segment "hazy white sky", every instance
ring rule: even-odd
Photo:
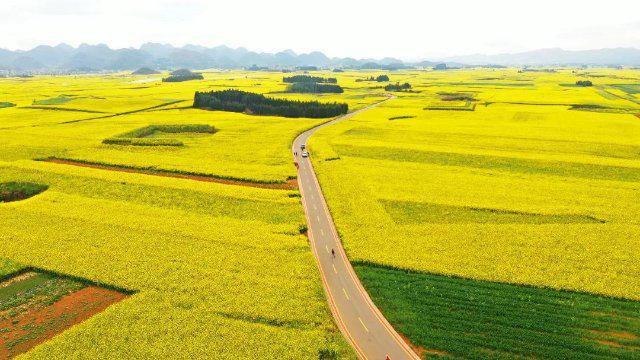
[[[464,54],[513,52],[543,48],[588,49],[608,47],[640,47],[640,0],[519,0],[457,0],[453,1],[403,0],[384,1],[336,0],[283,0],[279,1],[255,0],[210,1],[194,0],[2,0],[0,7],[0,48],[28,49],[41,44],[55,45],[63,41],[71,45],[105,43],[114,48],[138,46],[146,42],[162,42],[180,46],[185,44],[243,46],[251,50],[273,52],[291,48],[298,53],[319,50],[330,56],[366,58],[389,56],[412,59]]]

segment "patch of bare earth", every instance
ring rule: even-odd
[[[53,337],[57,334],[81,322],[102,311],[112,304],[124,299],[129,296],[118,291],[92,286],[88,286],[64,296],[52,304],[48,305],[41,305],[36,302],[31,302],[27,308],[13,316],[9,313],[0,318],[0,359],[9,359],[26,352],[37,345]]]
[[[298,189],[298,184],[296,179],[290,179],[283,183],[263,183],[239,180],[225,179],[209,176],[184,174],[158,170],[150,170],[130,168],[108,165],[89,163],[64,159],[50,158],[43,161],[59,164],[69,165],[97,169],[130,173],[134,173],[157,176],[175,178],[187,179],[197,181],[218,183],[232,185],[271,189],[288,190],[294,190]]]

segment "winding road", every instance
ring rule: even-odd
[[[362,359],[383,360],[420,359],[393,328],[373,303],[355,273],[345,253],[309,158],[301,158],[301,145],[306,143],[310,136],[320,129],[368,110],[394,98],[392,96],[385,100],[368,106],[313,128],[301,134],[294,140],[293,149],[295,160],[298,164],[298,182],[307,219],[310,243],[320,271],[329,306],[340,329]]]

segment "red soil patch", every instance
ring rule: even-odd
[[[34,306],[14,317],[9,316],[6,318],[0,317],[0,329],[9,329],[0,332],[0,359],[9,359],[25,352],[70,327],[81,322],[102,311],[112,304],[125,299],[128,295],[112,290],[92,286],[88,286],[74,293],[65,296],[53,304],[44,307]]]
[[[425,355],[446,356],[452,355],[451,354],[445,351],[436,349],[428,349],[421,346],[416,345],[411,342],[409,338],[402,334],[399,334],[401,337],[409,347],[411,347],[414,352],[421,358],[425,358]]]
[[[103,170],[150,175],[165,177],[186,179],[204,182],[211,182],[232,185],[271,189],[288,190],[294,190],[298,189],[298,184],[296,179],[290,179],[283,183],[263,183],[239,180],[223,179],[210,176],[183,174],[157,170],[150,170],[130,168],[92,163],[88,163],[77,161],[53,158],[50,158],[43,161],[59,164],[69,165]]]

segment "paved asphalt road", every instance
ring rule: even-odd
[[[344,335],[355,349],[360,358],[375,360],[388,358],[392,360],[409,359],[418,359],[418,357],[396,332],[373,303],[361,284],[345,254],[309,158],[301,158],[301,145],[306,144],[309,137],[319,129],[358,114],[393,98],[386,100],[361,109],[309,130],[298,136],[293,143],[293,151],[298,153],[294,160],[299,164],[298,173],[298,180],[308,224],[310,242],[320,270],[327,299],[334,317]],[[334,249],[335,256],[331,254]]]

